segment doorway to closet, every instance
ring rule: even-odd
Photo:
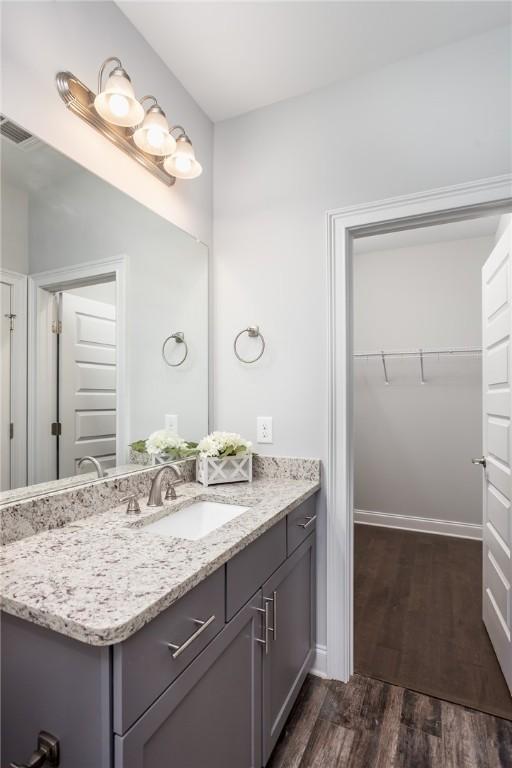
[[[506,229],[508,217],[496,215],[361,238],[353,243],[353,351],[354,517],[354,672],[512,720],[512,698],[498,658],[504,627],[491,627],[492,643],[482,619],[483,511],[481,458],[483,431],[495,447],[497,468],[503,470],[510,464],[508,423],[499,407],[490,406],[483,421],[482,334],[482,270]],[[487,365],[485,391],[503,392],[508,378],[508,341],[505,360],[500,353],[502,334],[488,342],[497,353]],[[487,571],[484,601],[494,601],[499,616],[501,595],[508,601],[506,578],[491,548],[484,554],[495,567]],[[506,278],[483,293],[485,301],[496,304],[487,314],[493,322],[510,299]],[[483,498],[501,504],[508,519],[509,501],[493,484]]]

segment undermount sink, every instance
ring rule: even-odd
[[[144,526],[144,530],[162,536],[171,536],[191,540],[197,540],[202,538],[250,509],[250,507],[203,500],[194,502],[154,522]]]

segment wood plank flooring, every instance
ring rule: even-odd
[[[511,722],[445,702],[370,678],[355,675],[348,684],[308,676],[266,768],[512,768],[512,726]]]
[[[512,700],[481,618],[482,570],[482,547],[480,542],[366,525],[355,525],[355,569],[354,578],[355,600],[355,669],[357,673],[512,720]]]

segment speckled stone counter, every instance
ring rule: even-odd
[[[206,489],[194,482],[179,487],[180,497],[176,502],[165,502],[167,507],[149,510],[143,503],[140,516],[128,516],[123,505],[17,541],[2,547],[0,553],[1,609],[9,613],[92,645],[109,645],[126,639],[258,537],[319,489],[319,462],[308,461],[304,466],[307,479],[289,479],[285,477],[260,477],[249,483],[213,486]],[[144,525],[187,504],[193,498],[205,498],[242,504],[251,507],[248,511],[198,541],[191,541],[155,534],[144,529]],[[291,474],[299,475],[296,465]]]

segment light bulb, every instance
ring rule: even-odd
[[[134,127],[140,124],[144,117],[144,109],[135,97],[134,91],[128,75],[122,67],[118,66],[111,73],[104,87],[94,100],[95,109],[102,118],[108,122],[123,127]]]
[[[124,96],[120,94],[114,94],[110,96],[108,103],[109,103],[110,112],[117,117],[124,117],[128,114],[129,110],[129,104],[128,99]]]
[[[164,142],[165,136],[164,132],[160,128],[152,127],[147,130],[146,136],[148,144],[155,148],[160,148]]]
[[[192,165],[191,159],[188,157],[177,155],[175,159],[175,165],[176,169],[180,171],[185,173],[189,171]]]
[[[175,152],[164,160],[164,168],[169,174],[178,178],[189,179],[193,179],[200,175],[202,171],[202,167],[195,158],[195,154],[189,138],[184,133],[177,140]]]

